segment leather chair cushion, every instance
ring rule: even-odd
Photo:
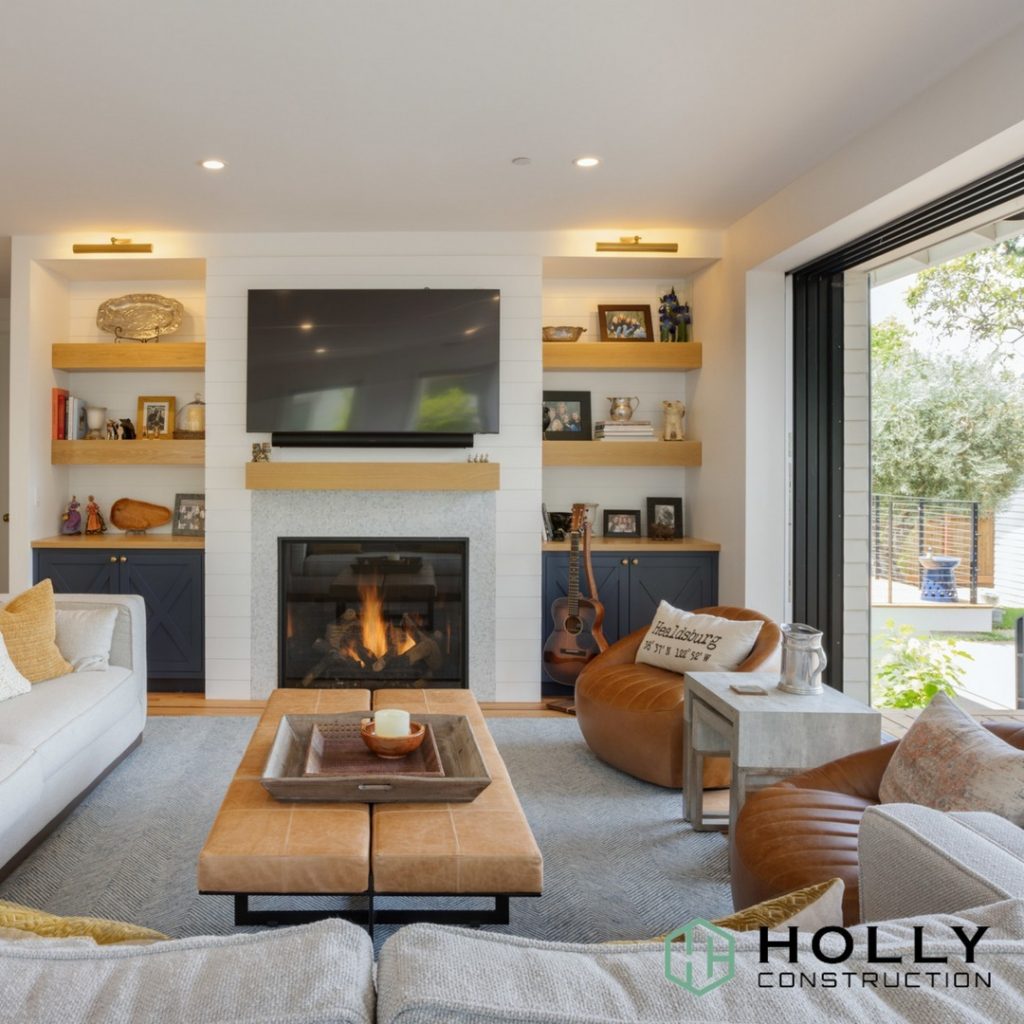
[[[680,706],[684,699],[684,683],[682,675],[648,665],[630,663],[610,667],[599,673],[590,673],[578,684],[577,701],[582,693],[588,700],[603,702],[612,708],[634,712],[648,712],[669,711]]]

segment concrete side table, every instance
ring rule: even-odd
[[[685,752],[684,813],[697,831],[723,829],[725,818],[709,819],[703,814],[703,762],[706,755],[730,756],[732,772],[728,826],[731,833],[753,776],[763,785],[881,743],[881,716],[877,711],[826,686],[822,695],[796,695],[777,690],[778,673],[695,673],[685,676],[684,733]],[[761,684],[768,692],[763,695],[742,695],[731,689],[732,684]]]

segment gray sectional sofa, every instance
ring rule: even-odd
[[[658,943],[569,945],[430,925],[411,925],[385,942],[374,971],[372,942],[359,927],[339,921],[219,938],[197,938],[137,946],[96,947],[84,940],[0,940],[0,1018],[26,1024],[173,1024],[375,1024],[705,1024],[758,1022],[876,1024],[887,1021],[998,1024],[1019,1020],[1024,987],[1024,844],[993,815],[945,815],[902,804],[869,809],[861,829],[872,850],[864,860],[868,898],[884,909],[887,886],[896,886],[903,918],[849,928],[850,954],[839,964],[818,957],[809,934],[796,937],[797,967],[788,962],[788,951],[775,950],[768,966],[761,964],[758,933],[735,934],[735,976],[700,997],[665,979],[664,947]],[[989,983],[883,986],[878,976],[905,970],[968,978],[983,974]],[[787,972],[844,978],[834,986],[771,982]],[[688,954],[682,943],[672,947],[672,970],[682,977],[688,956],[705,956],[699,940]],[[978,926],[988,927],[969,959],[954,927],[974,938]],[[912,964],[915,941],[932,957],[947,956],[947,963]],[[942,908],[979,895],[989,902],[984,907],[948,912]],[[835,934],[819,950],[829,957],[843,951],[843,938]],[[903,965],[873,962],[872,957],[904,957]],[[899,851],[898,861],[877,856],[888,846]]]
[[[34,684],[30,692],[0,703],[0,878],[14,868],[48,832],[141,738],[146,718],[146,625],[144,600],[138,596],[88,595],[57,595],[57,608],[86,609],[113,605],[118,611],[113,634],[109,669],[79,672]]]

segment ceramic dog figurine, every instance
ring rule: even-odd
[[[685,440],[683,428],[683,419],[685,415],[685,406],[683,402],[672,400],[666,400],[662,402],[664,414],[663,439],[668,441],[675,440]]]

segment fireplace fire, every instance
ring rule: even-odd
[[[281,685],[311,688],[336,687],[444,687],[465,685],[465,541],[379,541],[301,540],[288,538],[281,541],[282,604]]]

